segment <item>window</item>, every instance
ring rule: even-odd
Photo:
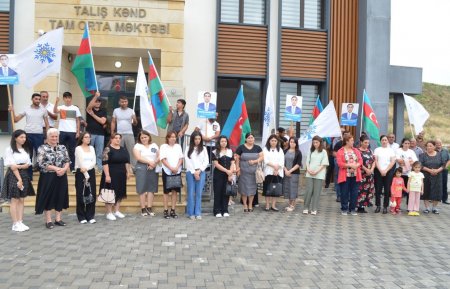
[[[323,29],[323,18],[324,0],[282,0],[282,26],[285,27],[305,28],[312,29]]]
[[[312,112],[314,106],[317,98],[319,89],[319,85],[313,84],[308,84],[292,82],[280,82],[279,113],[279,126],[286,129],[290,128],[291,124],[291,120],[286,119],[285,117],[286,99],[288,94],[302,96],[302,116],[300,124],[295,122],[293,126],[296,132],[295,135],[300,137],[300,132],[307,130]]]
[[[233,105],[241,85],[243,85],[243,89],[246,106],[251,128],[256,137],[261,136],[262,132],[261,128],[262,126],[262,114],[264,98],[263,97],[263,88],[264,80],[249,80],[225,78],[219,78],[217,90],[218,95],[217,102],[217,112],[219,113],[218,120],[222,128],[225,123],[231,109]]]
[[[221,22],[236,23],[250,24],[263,25],[265,24],[266,4],[266,0],[221,0],[220,3],[221,13],[220,20]]]

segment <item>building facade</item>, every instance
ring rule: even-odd
[[[0,0],[0,48],[3,52],[18,53],[36,39],[40,33],[63,26],[65,30],[61,75],[50,76],[30,90],[19,84],[13,88],[14,105],[17,111],[29,104],[30,95],[35,91],[48,90],[53,103],[58,92],[71,91],[74,95],[74,102],[83,110],[87,103],[70,71],[85,25],[89,25],[99,88],[109,113],[116,107],[119,96],[126,95],[133,107],[137,67],[140,56],[147,72],[148,50],[152,55],[170,101],[173,106],[178,98],[186,98],[186,109],[190,116],[190,132],[200,120],[196,118],[197,91],[218,91],[217,109],[220,123],[224,124],[239,89],[242,84],[252,129],[257,136],[261,136],[262,118],[268,83],[272,81],[277,109],[277,124],[288,129],[292,124],[298,136],[307,127],[312,108],[318,96],[325,105],[332,99],[339,114],[342,102],[360,102],[364,88],[368,92],[381,125],[381,131],[385,133],[388,126],[388,101],[391,92],[421,93],[421,69],[392,68],[389,63],[390,32],[390,0],[133,0],[129,1],[61,0],[36,0],[18,1]],[[302,122],[291,124],[285,117],[286,94],[303,96]],[[10,118],[6,116],[7,98],[3,96],[0,101],[1,128],[0,143],[4,147],[9,140],[11,129]],[[402,110],[402,101],[396,101],[397,112]],[[23,127],[24,123],[17,123],[16,128]],[[2,96],[6,92],[2,86]]]

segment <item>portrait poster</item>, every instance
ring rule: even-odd
[[[341,109],[341,116],[340,118],[342,127],[343,126],[356,126],[358,121],[358,117],[359,105],[358,103],[343,103]]]
[[[17,72],[16,71],[14,63],[15,55],[11,54],[0,54],[0,85],[14,85],[19,83],[19,76]]]
[[[285,114],[286,119],[296,122],[300,122],[301,121],[302,113],[302,96],[291,95],[287,95],[286,97],[286,101]]]
[[[197,116],[199,118],[205,118],[209,119],[210,118],[215,119],[216,117],[217,92],[207,91],[199,91],[198,95]]]

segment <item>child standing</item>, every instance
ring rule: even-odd
[[[391,206],[391,213],[394,215],[398,214],[400,210],[400,208],[402,197],[402,190],[403,190],[407,191],[402,176],[402,171],[403,171],[401,167],[398,167],[395,171],[391,186],[391,196],[390,200]]]
[[[412,166],[413,170],[408,174],[409,179],[408,180],[407,188],[409,193],[408,214],[410,216],[420,216],[419,210],[420,204],[420,196],[423,195],[424,188],[424,184],[423,180],[425,175],[421,171],[421,164],[419,161],[415,161]]]

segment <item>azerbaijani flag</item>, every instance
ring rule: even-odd
[[[76,78],[83,94],[86,98],[92,95],[98,90],[97,80],[96,79],[95,70],[91,48],[90,38],[89,36],[88,25],[86,24],[78,52],[73,64],[71,71]]]
[[[157,71],[150,53],[148,50],[149,58],[149,72],[148,74],[149,78],[148,82],[149,84],[149,88],[153,110],[153,113],[156,118],[156,122],[159,127],[165,129],[167,126],[167,117],[169,113],[169,103],[165,91],[163,87]]]
[[[375,140],[376,140],[378,145],[380,146],[381,145],[379,137],[379,127],[380,127],[375,114],[372,107],[371,102],[365,90],[364,89],[363,96],[363,130],[366,132],[370,139]]]
[[[229,142],[231,147],[236,147],[241,144],[245,142],[245,134],[251,131],[250,123],[248,117],[243,91],[243,86],[241,86],[235,101],[233,105],[223,128],[222,133],[229,138]]]
[[[311,116],[309,122],[309,126],[310,126],[323,110],[323,106],[320,100],[320,97],[318,96],[314,107],[313,108]],[[325,140],[327,143],[331,144],[331,141],[329,137],[326,137]]]

